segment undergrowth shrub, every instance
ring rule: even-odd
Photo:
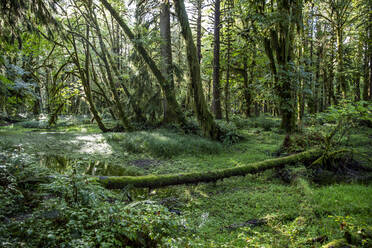
[[[23,157],[12,151],[13,155],[1,154],[0,159],[0,246],[5,248],[22,247],[169,247],[177,241],[178,247],[185,247],[184,240],[175,237],[186,231],[183,219],[173,213],[169,212],[167,208],[150,201],[136,201],[129,204],[123,199],[124,195],[107,190],[92,182],[88,183],[85,177],[74,174],[66,175],[52,174],[48,170],[34,165],[31,161],[26,162]],[[48,180],[38,181],[41,177]]]
[[[231,118],[231,120],[235,125],[238,129],[250,128],[254,127],[254,118],[245,118],[238,115],[233,115]]]
[[[275,119],[271,117],[265,116],[261,116],[254,119],[253,124],[255,128],[259,127],[263,129],[265,131],[270,131],[274,128],[279,128],[280,126],[280,121],[279,119]]]
[[[258,117],[245,118],[236,115],[231,118],[231,120],[235,125],[238,129],[249,128],[261,128],[265,131],[270,131],[274,128],[279,128],[280,126],[280,119],[268,116],[263,115]]]
[[[234,123],[232,122],[228,122],[224,120],[216,120],[216,122],[220,129],[224,134],[222,138],[221,138],[223,143],[228,145],[233,144],[239,142],[242,138],[242,136],[238,134],[238,129]]]
[[[286,137],[285,141],[283,143],[281,148],[281,152],[288,153],[296,153],[304,151],[312,148],[321,146],[324,142],[325,138],[325,134],[321,132],[314,130],[305,130],[304,132],[300,133],[296,133]]]
[[[181,126],[180,124],[176,123],[170,123],[163,125],[163,128],[171,130],[175,132],[181,133],[192,134],[201,134],[200,132],[201,130],[197,121],[196,118],[188,118],[186,122],[186,126],[182,127]]]

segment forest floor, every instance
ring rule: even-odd
[[[212,183],[203,183],[196,185],[175,186],[153,190],[130,190],[130,200],[152,200],[165,206],[184,220],[185,225],[190,232],[186,233],[190,247],[321,247],[324,242],[343,237],[343,224],[352,229],[361,228],[372,225],[372,185],[352,182],[345,182],[322,185],[313,183],[303,179],[296,180],[290,183],[284,182],[277,170],[269,170],[259,174],[231,178]],[[209,171],[216,169],[226,168],[264,160],[276,157],[284,137],[276,128],[266,132],[262,127],[241,128],[238,133],[245,139],[237,143],[228,145],[207,140],[195,135],[184,135],[172,130],[160,129],[127,133],[102,133],[92,124],[80,124],[61,126],[51,129],[42,129],[22,124],[0,127],[0,146],[4,149],[12,147],[23,153],[28,154],[31,161],[41,167],[47,167],[59,173],[66,174],[73,168],[80,174],[107,175],[138,175]],[[372,156],[372,129],[365,127],[353,131],[347,145]],[[296,169],[301,170],[300,164]]]

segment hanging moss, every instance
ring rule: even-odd
[[[218,180],[234,176],[242,176],[249,174],[257,173],[268,169],[284,167],[285,165],[300,162],[312,162],[322,155],[322,150],[310,150],[304,152],[284,157],[262,161],[263,162],[251,163],[243,166],[204,172],[184,173],[161,175],[133,176],[113,176],[107,177],[101,176],[92,178],[92,180],[96,181],[105,187],[111,189],[118,189],[126,187],[127,185],[131,185],[135,187],[145,187],[154,188],[168,186],[172,185],[189,184],[204,182],[214,182]]]

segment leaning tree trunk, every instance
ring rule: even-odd
[[[124,108],[123,110],[123,105],[121,104],[119,95],[117,90],[115,84],[110,65],[108,61],[107,54],[108,56],[108,51],[104,43],[98,22],[95,13],[91,13],[91,15],[93,22],[95,26],[96,32],[101,50],[101,54],[100,59],[101,58],[103,62],[107,72],[107,76],[109,85],[114,98],[114,102],[118,112],[119,116],[124,128],[128,130],[132,130],[132,128],[127,117],[125,115]]]
[[[75,39],[76,38],[72,37],[72,43],[74,50],[74,54],[73,59],[76,66],[77,66],[80,77],[83,87],[84,92],[89,106],[89,109],[97,123],[98,126],[102,132],[107,132],[108,130],[103,123],[101,118],[96,108],[92,97],[90,83],[89,65],[90,57],[89,46],[90,45],[86,44],[85,59],[85,70],[82,69],[79,57],[78,58],[78,53]],[[87,26],[86,33],[86,38],[88,42],[90,33],[89,26]]]
[[[118,23],[126,35],[131,41],[138,52],[142,57],[153,73],[160,85],[165,95],[167,102],[169,108],[173,109],[176,114],[178,123],[185,127],[187,126],[186,120],[184,115],[175,97],[175,93],[171,91],[173,89],[169,84],[168,80],[164,76],[156,65],[154,61],[149,55],[143,46],[140,41],[138,41],[128,26],[113,7],[109,4],[107,0],[100,0],[105,7],[111,14]]]
[[[197,51],[194,43],[185,7],[183,0],[174,0],[176,12],[179,20],[183,36],[186,42],[187,57],[189,66],[191,83],[194,95],[194,105],[196,114],[204,135],[211,138],[215,140],[220,140],[222,136],[222,132],[215,122],[213,117],[209,111],[205,99],[202,87],[200,72],[200,65],[198,59]]]
[[[323,150],[310,150],[290,156],[267,160],[260,162],[248,164],[244,166],[237,166],[230,168],[204,172],[184,173],[176,174],[158,175],[136,176],[104,176],[92,177],[92,181],[96,181],[105,187],[111,189],[119,189],[130,185],[134,187],[145,187],[154,188],[168,186],[172,185],[189,184],[205,182],[214,182],[218,180],[235,176],[243,176],[247,174],[251,174],[261,172],[268,169],[279,168],[283,167],[286,165],[299,162],[310,163],[319,158],[322,154]]]

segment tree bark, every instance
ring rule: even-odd
[[[164,1],[161,5],[160,20],[160,33],[162,41],[161,42],[161,50],[162,64],[161,66],[162,72],[166,79],[169,86],[169,91],[174,94],[173,98],[176,98],[175,95],[174,83],[173,74],[172,49],[171,44],[170,18],[170,6],[168,1]],[[177,122],[177,115],[171,107],[168,107],[168,103],[165,97],[164,106],[164,115],[163,122],[168,123]]]
[[[197,23],[196,21],[197,29],[197,46],[198,54],[199,64],[200,62],[202,57],[201,52],[201,42],[202,34],[201,30],[202,28],[201,24],[202,22],[202,8],[203,0],[197,0],[196,5],[197,3]]]
[[[222,119],[221,103],[220,96],[220,0],[215,0],[214,27],[214,36],[213,69],[213,93],[212,108],[216,119]]]
[[[370,71],[369,64],[369,59],[368,50],[369,44],[368,46],[368,41],[365,41],[364,58],[364,76],[363,93],[363,100],[367,101],[369,98],[369,90],[370,86],[369,77],[369,69]]]
[[[231,47],[231,42],[232,38],[231,29],[233,24],[233,20],[231,15],[232,7],[233,9],[233,4],[231,0],[228,0],[226,4],[227,6],[226,11],[228,12],[227,21],[226,37],[227,41],[227,63],[226,74],[225,95],[225,115],[226,121],[229,121],[230,101],[229,97],[230,91],[230,67]]]
[[[91,179],[110,189],[120,189],[130,185],[134,187],[144,187],[155,188],[174,185],[199,183],[204,182],[215,182],[215,181],[234,176],[243,176],[247,174],[252,174],[264,171],[269,169],[285,167],[286,165],[299,162],[310,163],[319,158],[322,154],[322,150],[311,150],[285,157],[284,157],[262,161],[263,162],[252,163],[242,166],[237,166],[230,168],[204,172],[184,173],[176,174],[158,175],[136,176],[104,176],[94,177]]]

